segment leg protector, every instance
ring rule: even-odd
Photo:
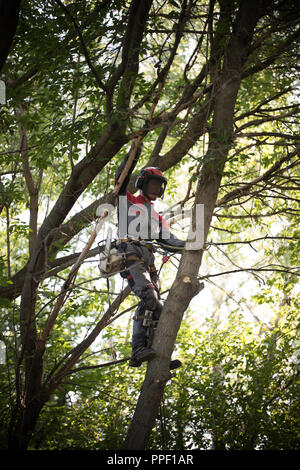
[[[143,303],[144,302],[140,302],[136,310],[133,321],[132,345],[132,350],[134,351],[142,347],[145,347],[147,342],[147,329],[143,324],[145,309]]]
[[[155,311],[158,305],[159,301],[159,295],[154,286],[151,282],[145,286],[143,288],[140,293],[140,297],[143,301],[145,306],[145,309],[148,310]]]

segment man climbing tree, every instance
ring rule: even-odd
[[[127,191],[129,179],[141,153],[141,144],[136,152],[127,174],[119,190],[118,219],[119,217],[119,251],[126,253],[128,270],[121,272],[122,277],[126,278],[132,290],[141,300],[137,308],[134,318],[132,342],[132,353],[130,366],[138,367],[145,361],[150,360],[156,356],[155,351],[151,348],[153,337],[153,330],[158,321],[163,307],[160,295],[160,282],[157,270],[154,263],[154,252],[153,239],[162,246],[173,252],[181,252],[186,244],[170,232],[169,228],[165,220],[153,209],[153,202],[159,197],[163,197],[167,181],[158,167],[147,167],[141,170],[140,174],[136,181],[136,188],[140,190],[140,194],[136,197]],[[129,152],[117,170],[115,177],[116,184],[128,161],[131,152]],[[179,367],[181,361],[173,360],[170,364],[171,369]],[[134,151],[134,143],[130,151]]]

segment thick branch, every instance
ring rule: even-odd
[[[149,14],[149,11],[153,0],[132,0],[130,5],[129,16],[126,30],[122,47],[122,59],[111,78],[107,84],[107,107],[108,115],[111,115],[113,108],[113,97],[115,88],[120,79],[122,78],[117,99],[117,110],[118,114],[127,113],[133,88],[138,71],[139,63],[139,53],[144,31]],[[121,115],[121,120],[125,117]]]
[[[42,175],[42,171],[41,169],[37,183],[35,183],[29,163],[28,152],[27,131],[25,126],[19,123],[20,147],[20,152],[22,160],[23,173],[25,178],[26,185],[28,190],[29,198],[29,230],[30,228],[29,237],[29,254],[31,255],[33,252],[35,242],[37,235],[38,206],[38,198]],[[16,110],[17,117],[24,117],[24,109],[22,105],[20,105],[19,109]]]

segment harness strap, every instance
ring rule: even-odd
[[[126,254],[126,261],[134,261],[141,260],[142,258],[135,254],[133,254],[129,253],[131,254]]]
[[[144,246],[150,250],[151,252],[155,251],[155,249],[153,245],[153,243],[138,239],[130,238],[122,238],[119,240],[123,243],[129,243],[131,242],[138,245]]]
[[[151,315],[151,317],[143,315],[134,315],[133,318],[134,321],[145,320],[145,319],[150,321],[148,322],[152,324],[158,323],[158,320],[154,320],[152,317]]]
[[[130,254],[126,254],[126,261],[141,261],[143,258],[133,253],[128,253]],[[156,274],[157,270],[155,266],[155,265],[150,265],[148,268],[149,271]]]

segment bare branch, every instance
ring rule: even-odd
[[[268,57],[263,60],[259,61],[254,65],[250,67],[245,69],[243,73],[243,78],[245,78],[261,71],[265,69],[270,65],[274,63],[282,54],[292,48],[297,44],[297,40],[300,34],[300,30],[298,30],[292,34],[276,48],[274,52]]]
[[[72,369],[67,373],[70,374],[75,373],[84,370],[98,369],[100,368],[107,367],[125,362],[130,360],[130,357],[126,357],[121,359],[112,361],[105,363],[100,364],[92,366],[84,366],[73,369]]]
[[[265,172],[265,173],[249,182],[234,190],[224,196],[216,202],[216,207],[224,206],[230,201],[236,198],[238,198],[248,194],[252,188],[254,186],[261,182],[265,182],[269,180],[275,176],[277,171],[279,170],[284,163],[292,159],[293,157],[298,155],[300,149],[296,149],[295,151],[283,157],[274,164],[273,164],[271,168]]]
[[[233,270],[230,270],[222,272],[214,273],[201,276],[198,277],[199,280],[203,280],[208,279],[212,277],[216,277],[224,275],[233,274],[244,272],[248,272],[254,274],[258,272],[278,272],[285,273],[300,277],[300,272],[298,267],[293,267],[278,265],[266,265],[268,266],[257,268],[251,268],[253,267]]]

